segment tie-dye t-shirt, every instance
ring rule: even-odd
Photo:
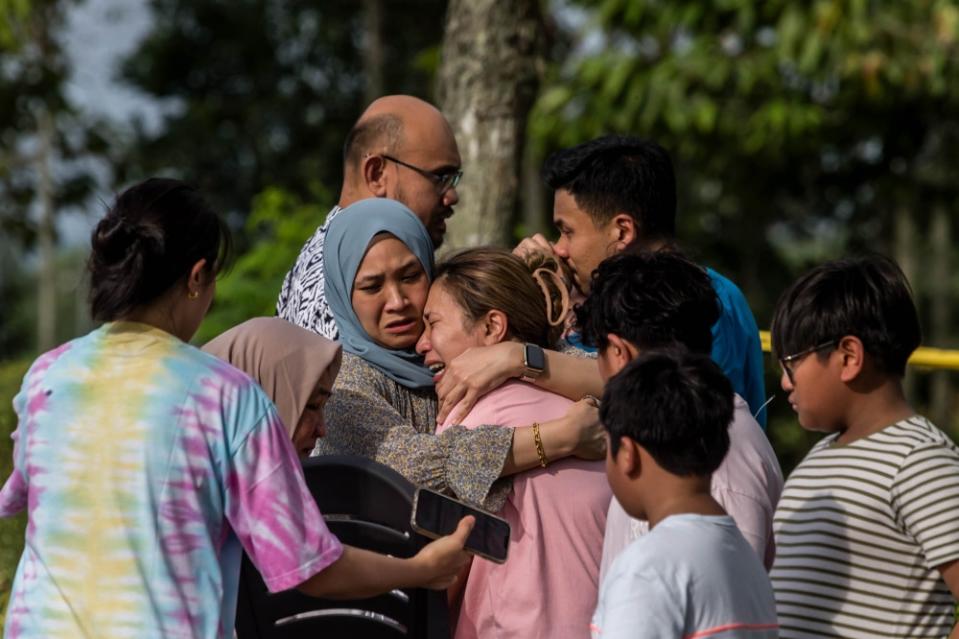
[[[273,592],[294,587],[340,558],[342,546],[328,530],[304,482],[297,457],[271,402],[247,375],[166,333],[141,324],[112,323],[42,356],[33,365],[13,403],[19,419],[14,452],[14,470],[0,493],[0,516],[28,509],[27,543],[16,573],[6,620],[6,637],[205,637],[232,637],[241,552],[245,548]]]

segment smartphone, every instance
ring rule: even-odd
[[[451,534],[464,516],[471,515],[476,519],[475,524],[466,541],[464,549],[468,552],[498,563],[506,562],[510,536],[510,527],[508,522],[500,517],[466,504],[454,498],[426,488],[417,488],[414,495],[411,522],[413,530],[432,539]]]

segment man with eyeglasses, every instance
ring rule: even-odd
[[[407,206],[425,224],[436,250],[442,244],[446,230],[446,219],[450,217],[458,200],[456,188],[462,175],[460,154],[449,123],[436,107],[413,96],[395,95],[378,98],[364,111],[348,134],[344,146],[344,175],[340,198],[325,220],[304,246],[293,267],[286,275],[277,304],[277,316],[331,339],[338,339],[338,331],[325,297],[323,265],[323,245],[329,222],[344,208],[357,201],[373,197],[384,197],[397,200]]]

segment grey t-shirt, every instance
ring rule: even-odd
[[[649,534],[635,541],[616,559],[601,586],[591,628],[593,639],[650,639],[668,637],[705,637],[720,636],[724,639],[773,639],[779,635],[774,594],[766,572],[758,557],[729,516],[710,516],[683,514],[666,517]]]

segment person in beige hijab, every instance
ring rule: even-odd
[[[298,453],[306,457],[313,449],[317,439],[325,434],[323,411],[341,364],[341,348],[339,344],[279,318],[263,317],[249,320],[223,333],[203,346],[203,350],[227,362],[251,376],[273,401]]]

